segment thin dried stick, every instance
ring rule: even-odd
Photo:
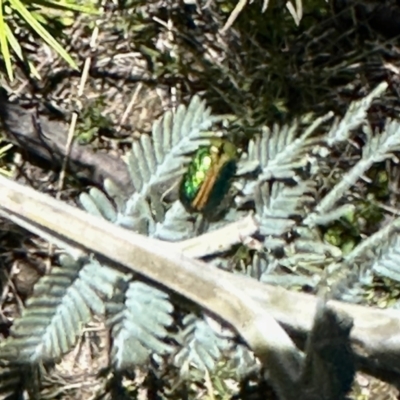
[[[74,111],[72,114],[71,121],[69,127],[67,140],[66,145],[66,154],[62,166],[58,183],[56,198],[59,199],[63,188],[65,179],[68,162],[77,122],[78,117],[78,113]],[[86,58],[79,83],[77,97],[78,95],[78,101],[83,96],[85,87],[89,73],[90,68],[91,64],[91,58],[90,56]],[[92,34],[90,42],[90,48],[92,51],[95,49],[97,40],[99,33],[99,28],[100,18],[95,23],[95,27]],[[104,11],[105,0],[103,0],[99,9],[101,15]]]
[[[58,182],[56,196],[57,200],[61,198],[61,193],[63,189],[72,145],[77,122],[78,118],[78,113],[75,111],[73,111],[68,131],[67,140],[65,147],[65,156],[63,160]],[[80,98],[83,96],[84,90],[87,80],[89,73],[91,62],[91,57],[87,57],[85,61],[84,67],[81,75],[79,84],[78,89],[78,103]],[[90,48],[92,51],[95,47],[99,32],[99,20],[96,20],[94,29],[91,37],[90,44]],[[50,268],[50,259],[54,252],[53,244],[49,243],[48,251],[49,255],[46,267],[46,271],[48,272]],[[104,0],[100,8],[100,14],[103,14],[105,1]]]

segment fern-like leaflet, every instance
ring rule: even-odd
[[[59,359],[71,349],[80,335],[85,324],[89,322],[93,314],[105,315],[105,305],[104,300],[112,295],[118,276],[115,271],[101,265],[95,260],[73,260],[66,256],[62,261],[62,267],[54,267],[51,272],[40,280],[35,286],[32,297],[28,301],[21,317],[16,320],[11,330],[11,339],[2,343],[2,354],[5,358],[10,350],[11,359],[20,363],[33,364],[52,362]]]

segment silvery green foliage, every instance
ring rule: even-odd
[[[118,212],[112,203],[103,192],[96,188],[92,188],[89,192],[89,194],[83,192],[80,196],[80,200],[81,204],[90,214],[98,216],[104,218],[109,221],[114,223],[118,222]]]
[[[331,267],[326,269],[325,277],[331,274],[331,281],[335,275],[339,275],[334,286],[337,287],[337,292],[334,296],[349,301],[358,301],[363,285],[367,285],[372,283],[373,274],[385,276],[396,281],[400,281],[400,270],[396,265],[396,242],[398,235],[399,220],[397,219],[382,228],[377,232],[364,240],[344,258],[344,263],[340,264],[333,263]],[[361,159],[345,174],[341,180],[317,205],[314,211],[304,221],[305,225],[312,226],[318,223],[326,223],[332,220],[332,216],[348,211],[351,206],[347,204],[339,207],[335,206],[338,202],[350,189],[355,183],[373,164],[393,157],[395,152],[400,150],[400,125],[398,121],[388,119],[382,133],[373,133],[371,128],[366,122],[362,127],[367,140],[363,148]],[[360,113],[359,107],[355,112]],[[343,275],[342,271],[349,271]],[[359,101],[358,106],[363,103]]]
[[[318,283],[309,272],[310,272],[310,268],[307,269],[307,273],[299,274],[296,268],[291,269],[293,274],[288,275],[284,270],[286,259],[279,259],[270,254],[264,252],[260,253],[256,253],[253,258],[251,264],[247,266],[246,273],[253,278],[265,283],[289,288],[297,286],[297,287],[308,286],[313,287]]]
[[[351,269],[357,273],[356,280],[367,285],[371,279],[373,274],[384,276],[393,280],[400,282],[400,268],[397,263],[399,251],[398,247],[400,231],[400,218],[397,218],[362,242],[356,247],[349,254],[344,257],[344,263]]]
[[[305,210],[304,206],[314,202],[316,189],[313,181],[302,181],[297,184],[292,186],[286,185],[282,182],[275,181],[274,183],[265,182],[257,186],[254,193],[256,214],[260,222],[260,233],[267,241],[272,237],[281,237],[292,229],[296,224],[295,217],[302,216]]]
[[[261,172],[259,176],[261,180],[268,180],[274,177],[279,178],[290,178],[294,176],[294,170],[291,166],[291,161],[294,161],[292,155],[296,154],[295,159],[298,159],[301,165],[305,166],[302,155],[306,154],[303,143],[298,140],[299,146],[295,149],[294,143],[298,134],[298,123],[296,122],[291,126],[280,127],[275,124],[272,130],[267,127],[263,128],[262,135],[250,141],[248,148],[248,161],[258,162]],[[243,189],[244,193],[251,190]],[[287,161],[289,161],[289,165],[287,167]]]
[[[261,368],[260,364],[254,356],[254,354],[250,351],[248,347],[242,344],[236,344],[235,350],[229,360],[229,367],[235,371],[238,380],[241,380],[255,373],[259,372]]]
[[[344,117],[328,125],[332,112],[316,120],[307,127],[300,120],[283,127],[264,128],[249,144],[239,161],[238,180],[239,193],[233,205],[222,219],[205,226],[209,232],[254,212],[260,225],[257,237],[261,247],[241,272],[266,283],[289,287],[298,286],[320,287],[324,282],[335,288],[338,297],[355,301],[362,285],[370,283],[375,273],[400,281],[400,269],[397,265],[398,253],[398,220],[362,242],[345,256],[340,249],[324,242],[317,226],[326,224],[355,209],[345,197],[358,179],[375,163],[392,157],[394,152],[400,150],[400,127],[398,121],[388,121],[382,134],[373,133],[365,121],[366,112],[374,97],[382,93],[385,85],[380,85],[371,95],[352,104]],[[240,373],[256,368],[256,362],[247,348],[236,343],[233,337],[221,333],[211,319],[174,308],[169,295],[162,290],[92,260],[76,260],[66,259],[38,284],[22,318],[15,322],[10,346],[3,348],[14,358],[13,350],[17,349],[19,359],[30,363],[58,359],[73,346],[84,324],[95,314],[106,316],[112,335],[111,362],[118,371],[147,363],[151,357],[170,357],[183,374],[191,367],[212,369],[223,355],[228,354]],[[80,202],[87,211],[131,230],[167,241],[184,240],[194,235],[196,216],[189,215],[173,194],[174,186],[197,146],[209,143],[210,131],[215,120],[199,97],[194,97],[188,107],[180,106],[175,114],[169,112],[154,124],[152,137],[143,135],[133,146],[127,162],[136,191],[127,199],[109,179],[104,182],[104,192],[94,188],[80,196]],[[355,161],[337,184],[321,193],[320,170],[329,161],[330,147],[342,145],[360,127],[366,138],[361,158]],[[221,268],[229,268],[229,258],[220,255],[208,261]],[[173,315],[182,321],[182,327],[177,334],[168,329],[174,324]]]
[[[363,287],[372,285],[374,276],[383,276],[391,279],[400,282],[400,269],[397,262],[398,256],[398,246],[400,230],[400,219],[397,218],[363,241],[339,261],[333,262],[326,266],[321,279],[323,286],[328,286],[331,291],[331,296],[345,301],[358,303],[363,302]]]
[[[165,217],[163,221],[157,223],[153,237],[157,238],[161,240],[167,240],[172,242],[187,239],[195,235],[195,226],[194,222],[179,200],[176,200],[168,210],[165,214]]]
[[[393,236],[389,237],[387,242],[384,246],[380,247],[377,256],[378,256],[374,261],[371,268],[375,273],[389,278],[396,281],[400,282],[400,270],[399,266],[400,248],[400,233],[396,232]]]
[[[184,318],[182,322],[183,327],[176,337],[177,342],[179,343],[181,348],[174,357],[174,364],[180,369],[182,374],[185,375],[189,373],[190,367],[195,367],[201,370],[212,370],[216,367],[216,362],[220,359],[224,351],[226,351],[233,345],[229,340],[217,334],[207,321],[193,314],[187,314]]]
[[[160,290],[139,281],[126,282],[125,288],[120,286],[113,298],[107,304],[107,324],[111,327],[112,343],[111,356],[116,370],[125,370],[140,365],[147,364],[152,354],[165,355],[172,352],[173,347],[162,340],[168,337],[167,327],[173,324],[172,312],[173,307],[167,294]]]
[[[153,125],[151,140],[146,134],[141,136],[140,140],[134,142],[131,152],[128,157],[128,166],[135,190],[133,194],[126,204],[126,214],[133,216],[137,219],[144,218],[148,225],[148,234],[153,235],[155,231],[157,222],[151,212],[143,213],[144,204],[152,200],[158,201],[163,194],[160,190],[164,185],[165,190],[169,190],[171,183],[182,174],[185,166],[190,159],[189,155],[201,145],[210,143],[205,133],[216,119],[211,116],[210,109],[206,108],[205,102],[201,101],[196,95],[191,101],[188,107],[181,105],[174,114],[168,111],[164,116]]]
[[[373,134],[372,130],[369,125],[364,125],[364,132],[367,138],[367,142],[363,148],[362,157],[354,166],[351,170],[346,173],[341,180],[322,200],[316,207],[314,213],[306,219],[305,223],[309,224],[316,221],[319,215],[338,211],[332,208],[337,202],[373,164],[387,159],[393,157],[393,153],[400,150],[400,125],[398,121],[388,120],[382,134]]]
[[[299,122],[295,121],[292,125],[280,127],[275,124],[272,130],[268,127],[264,127],[261,134],[250,140],[246,155],[239,164],[239,175],[251,172],[253,170],[260,169],[255,180],[247,179],[242,190],[245,199],[253,197],[257,186],[266,181],[273,179],[297,179],[297,172],[305,168],[309,162],[309,157],[312,150],[317,144],[321,142],[321,138],[312,135],[320,125],[333,116],[331,112],[325,116],[317,119],[302,133],[299,132]]]
[[[343,118],[337,118],[331,127],[327,135],[326,141],[329,147],[347,140],[350,138],[352,132],[367,120],[367,111],[375,98],[379,97],[386,90],[388,86],[387,82],[382,82],[367,96],[357,101],[352,102]]]
[[[124,202],[122,196],[112,182],[106,181],[106,195],[94,187],[88,194],[83,193],[80,197],[81,204],[89,212],[107,219],[112,222],[162,240],[173,241],[187,239],[195,233],[193,217],[187,213],[179,201],[175,201],[165,210],[162,197],[170,190],[168,186],[182,174],[182,169],[190,159],[189,155],[201,145],[209,143],[208,135],[201,131],[207,130],[215,119],[198,97],[194,97],[187,109],[183,106],[178,107],[176,114],[168,112],[154,124],[152,139],[143,135],[140,140],[134,143],[128,161],[128,165],[136,192]],[[170,320],[169,314],[165,312],[160,320],[155,319],[155,309],[172,311],[172,305],[168,300],[168,295],[142,282],[142,291],[134,290],[131,282],[120,294],[120,299],[126,296],[126,300],[113,301],[108,304],[108,320],[113,336],[112,362],[117,369],[133,368],[149,360],[151,354],[166,354],[168,347],[158,339],[165,336],[162,327],[167,327]],[[144,331],[138,313],[140,308],[147,309],[142,318],[152,327],[152,341],[139,338]],[[203,337],[195,334],[190,343],[196,348],[193,341]],[[193,326],[201,330],[202,324]],[[157,297],[155,293],[164,294]],[[144,340],[143,345],[139,343]]]
[[[29,364],[52,362],[60,359],[62,355],[71,349],[82,332],[83,326],[90,321],[93,314],[104,315],[105,311],[104,299],[112,295],[117,276],[114,271],[100,264],[95,260],[83,260],[75,261],[66,256],[62,261],[63,267],[54,267],[49,275],[44,276],[35,286],[33,294],[26,304],[21,317],[15,321],[11,331],[11,339],[4,343],[2,349],[2,355],[5,359],[9,353],[11,357],[10,361]]]
[[[129,199],[123,200],[122,195],[110,181],[106,181],[105,189],[107,196],[96,189],[92,189],[89,194],[83,193],[80,197],[81,204],[90,213],[101,216],[117,224],[150,236],[164,239],[169,241],[182,240],[190,231],[191,226],[190,217],[178,202],[166,211],[163,205],[163,197],[173,190],[191,157],[192,153],[201,145],[209,144],[210,137],[215,134],[206,132],[217,119],[211,115],[210,111],[199,97],[194,96],[188,107],[180,105],[175,114],[169,111],[153,125],[152,136],[142,135],[140,139],[134,142],[127,162],[135,191]],[[110,200],[114,201],[115,205]]]
[[[384,229],[362,243],[345,257],[345,262],[339,262],[343,256],[339,248],[323,242],[315,229],[319,225],[325,225],[354,210],[354,204],[338,204],[346,195],[355,183],[374,163],[393,157],[393,153],[400,150],[400,124],[396,121],[388,120],[382,133],[373,133],[365,119],[367,109],[374,97],[381,95],[387,84],[381,84],[367,97],[353,103],[342,120],[337,119],[325,135],[320,135],[317,140],[304,134],[293,135],[291,129],[284,127],[281,132],[276,127],[274,131],[264,130],[263,135],[250,143],[247,156],[242,170],[247,173],[252,169],[245,167],[249,161],[260,160],[258,167],[260,172],[243,185],[245,198],[239,198],[238,204],[251,200],[255,203],[256,215],[260,222],[260,232],[264,240],[264,249],[270,251],[265,255],[256,255],[247,269],[247,273],[263,282],[285,286],[310,286],[315,287],[321,285],[321,272],[324,268],[328,276],[331,269],[329,285],[337,287],[339,298],[357,301],[362,285],[371,284],[373,274],[380,274],[395,279],[400,279],[395,263],[395,245],[397,234],[393,235],[388,245],[388,235]],[[322,199],[317,201],[319,188],[312,176],[318,176],[318,166],[329,154],[329,146],[337,145],[350,138],[351,133],[361,126],[367,140],[362,150],[362,157]],[[308,162],[310,173],[309,181],[298,176],[298,166],[306,167]],[[281,165],[293,174],[285,173],[274,164],[281,154],[276,150],[290,148],[290,152],[282,151]],[[297,146],[301,142],[307,149],[304,155]],[[277,145],[279,137],[286,147]],[[296,162],[296,157],[301,154],[305,156]],[[293,238],[288,245],[287,234]],[[306,143],[313,145],[311,152]],[[362,262],[358,259],[360,255],[364,256]],[[339,270],[339,276],[333,278]]]

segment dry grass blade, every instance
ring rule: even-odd
[[[231,13],[227,21],[221,31],[222,33],[227,31],[233,24],[239,15],[243,10],[247,4],[247,0],[239,0],[233,11]]]

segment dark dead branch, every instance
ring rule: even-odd
[[[67,123],[60,119],[53,119],[43,113],[39,112],[35,104],[25,107],[8,101],[7,93],[2,89],[0,93],[0,118],[8,139],[29,155],[41,159],[48,163],[50,168],[56,170],[60,169],[66,156],[66,147],[68,127]],[[76,142],[72,145],[69,157],[68,170],[78,178],[100,187],[106,178],[112,178],[115,183],[128,193],[132,192],[131,182],[128,171],[123,161],[106,153],[96,152],[89,146],[84,146]]]

